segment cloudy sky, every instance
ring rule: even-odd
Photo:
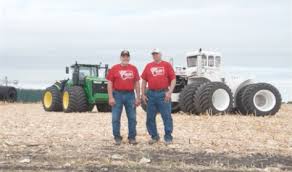
[[[0,78],[7,74],[11,79],[17,79],[25,83],[30,83],[50,82],[55,79],[62,79],[64,75],[64,66],[72,63],[76,60],[85,63],[97,63],[101,62],[110,64],[117,63],[119,59],[119,54],[122,49],[129,49],[132,55],[132,61],[142,70],[145,63],[151,60],[150,53],[151,49],[157,47],[162,50],[166,60],[173,56],[176,65],[185,65],[185,53],[200,48],[219,51],[224,55],[224,64],[233,70],[239,68],[252,68],[258,70],[262,69],[267,70],[277,68],[282,72],[281,76],[286,75],[292,80],[292,74],[288,72],[292,65],[292,0],[277,1],[273,0],[208,0],[201,1],[189,0],[163,0],[159,1],[151,0],[126,0],[122,1],[114,0],[99,1],[89,0],[0,0]],[[275,78],[273,72],[268,76]]]

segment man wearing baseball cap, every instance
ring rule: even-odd
[[[121,52],[120,59],[122,63],[114,65],[110,70],[108,74],[106,78],[107,78],[108,82],[108,87],[109,103],[112,107],[112,126],[114,139],[116,145],[121,145],[122,139],[120,132],[120,122],[123,106],[125,107],[126,112],[128,120],[128,137],[129,143],[134,145],[137,144],[135,137],[136,137],[136,106],[140,106],[140,79],[137,68],[133,65],[129,64],[130,59],[130,55],[129,51],[125,50]],[[134,96],[136,91],[136,97]]]
[[[160,137],[157,131],[156,120],[156,113],[160,112],[164,125],[164,129],[165,133],[164,138],[166,145],[171,144],[173,139],[172,135],[173,127],[173,122],[171,114],[171,95],[174,89],[176,82],[176,78],[174,70],[170,63],[163,61],[161,57],[162,55],[159,49],[152,50],[153,62],[148,63],[145,68],[141,76],[142,80],[142,97],[143,101],[147,104],[147,119],[146,124],[148,132],[151,136],[151,141],[150,139],[149,144],[153,144],[159,141]],[[148,83],[148,87],[147,96],[145,93],[147,83]]]

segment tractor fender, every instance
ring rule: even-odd
[[[68,80],[59,80],[61,81],[57,81],[52,85],[54,86],[61,92],[63,92],[66,84]]]

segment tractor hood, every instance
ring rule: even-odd
[[[176,72],[175,70],[176,74],[176,75],[185,76],[190,76],[196,74],[197,70],[197,67],[192,67],[186,68],[180,67],[176,67]]]
[[[107,79],[103,78],[94,77],[90,76],[88,76],[87,75],[86,80],[90,81],[94,81],[92,82],[96,84],[101,83],[108,83]]]

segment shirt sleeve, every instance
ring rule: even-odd
[[[173,68],[172,65],[171,66],[168,62],[168,77],[171,82],[173,79],[176,79],[176,76]]]
[[[147,73],[148,65],[145,66],[147,67],[145,67],[143,72],[141,76],[142,79],[146,81],[148,81]]]
[[[113,72],[114,74],[113,69],[113,68],[109,70],[107,75],[106,78],[108,81],[112,81],[113,83],[114,79]]]
[[[137,68],[135,66],[134,73],[135,76],[134,77],[135,81],[139,81],[140,79],[139,73]]]

